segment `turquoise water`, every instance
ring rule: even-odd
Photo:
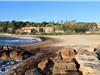
[[[30,38],[32,39],[24,38],[20,38],[12,37],[4,36],[0,36],[0,46],[15,46],[28,44],[37,43],[41,41],[41,39],[39,38]]]

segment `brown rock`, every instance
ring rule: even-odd
[[[98,59],[100,60],[100,48],[95,48],[94,51],[96,54]]]
[[[46,62],[47,64],[48,60],[42,60],[38,65],[39,68],[43,71],[46,66]]]
[[[16,70],[10,70],[9,72],[5,72],[4,75],[17,75],[15,71]]]
[[[60,50],[59,54],[56,55],[53,60],[54,61],[53,72],[54,75],[63,75],[61,74],[66,75],[77,75],[77,70],[80,68],[78,67],[77,66],[78,63],[75,62],[77,61],[73,59],[77,53],[76,50],[75,50],[71,48],[64,48]]]
[[[31,70],[27,70],[25,73],[25,75],[43,75],[41,70],[37,69],[39,68],[35,68]]]
[[[75,50],[71,48],[64,48],[62,49],[61,49],[59,53],[60,53],[63,59],[67,59],[72,58],[77,54],[76,50]]]
[[[71,62],[61,61],[58,63],[58,62],[54,64],[53,70],[53,74],[66,74],[68,70],[69,71],[76,71],[77,69],[76,68],[76,64],[75,63],[70,61]]]
[[[48,58],[48,55],[47,54],[42,52],[38,52],[37,54],[36,52],[35,58],[39,61],[44,60],[42,59]]]

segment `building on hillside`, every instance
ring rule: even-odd
[[[31,33],[31,30],[34,28],[32,27],[23,27],[19,29],[18,28],[16,32],[19,33],[25,33],[23,32],[27,33]]]
[[[100,28],[100,23],[95,23],[97,24],[97,28]]]
[[[35,28],[38,32],[39,33],[43,32],[46,33],[50,33],[54,32],[54,27],[50,26],[47,26],[43,27],[34,27],[34,30]]]
[[[51,27],[45,27],[44,30],[45,33],[53,33],[54,32],[54,28],[50,26]]]
[[[23,27],[19,29],[17,29],[16,33],[25,33],[23,32],[27,33],[31,33],[32,29],[38,30],[36,31],[39,33],[43,32],[46,33],[50,33],[54,32],[54,28],[51,26],[47,26],[49,27]]]

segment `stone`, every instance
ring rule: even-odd
[[[48,60],[46,64],[44,65],[46,65],[43,71],[44,75],[52,75],[53,73],[53,69],[54,63],[51,58],[48,58]]]
[[[25,74],[26,75],[43,75],[41,70],[37,68],[34,68],[34,69],[26,71]]]
[[[6,72],[2,75],[17,75],[15,71],[16,70],[11,70],[8,72]]]
[[[36,48],[32,51],[35,53],[39,52],[40,50],[40,48]]]
[[[85,55],[78,55],[80,54],[76,55],[76,59],[80,65],[80,71],[82,71],[83,75],[100,75],[100,68],[99,63],[100,63],[96,56],[94,55],[89,55],[83,54]]]
[[[100,60],[100,48],[94,48],[94,52],[96,53],[98,59]]]
[[[63,59],[67,59],[72,58],[77,54],[76,50],[75,50],[71,48],[64,48],[59,51],[61,52],[59,52]]]
[[[71,48],[64,48],[59,51],[59,52],[53,59],[54,64],[52,72],[53,72],[53,75],[78,75],[78,72],[77,72],[79,68],[78,66],[77,68],[77,64],[79,66],[78,62],[76,62],[75,58],[74,58],[77,53],[76,50],[75,50]]]
[[[46,66],[46,62],[47,64],[48,60],[42,60],[38,65],[39,68],[43,71]]]
[[[58,62],[62,60],[62,58],[60,54],[57,54],[53,59],[54,62]]]
[[[48,55],[44,53],[40,52],[38,52],[38,54],[37,52],[35,56],[36,58],[36,59],[40,60],[46,58],[44,57],[48,57]]]
[[[88,50],[90,52],[94,52],[94,48],[93,47],[89,47],[85,49]]]
[[[52,75],[52,70],[54,63],[51,58],[46,58],[46,59],[41,61],[38,65],[38,68],[42,70],[40,71],[42,71],[44,75]]]
[[[72,71],[70,70],[74,71],[72,70],[77,71],[76,64],[73,62],[67,62],[63,60],[64,61],[60,61],[58,64],[58,62],[54,64],[53,70],[53,74],[66,74],[68,70],[69,72],[69,70]]]

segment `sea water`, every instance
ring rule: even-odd
[[[19,45],[30,44],[40,42],[42,40],[39,38],[24,38],[26,37],[22,38],[12,37],[4,36],[0,36],[0,46],[15,46]]]

